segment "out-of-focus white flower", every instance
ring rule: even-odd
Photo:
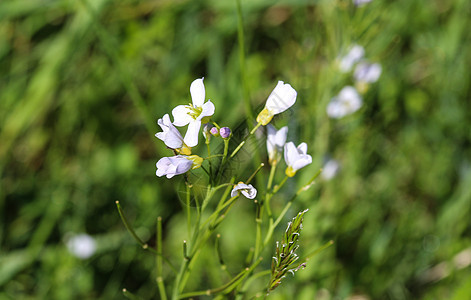
[[[184,142],[183,138],[177,128],[171,123],[169,115],[165,114],[162,118],[158,120],[158,124],[164,132],[159,132],[154,135],[163,141],[167,147],[178,150],[182,154],[188,155],[191,154],[191,151]]]
[[[341,57],[339,63],[339,67],[340,71],[345,73],[350,71],[353,67],[353,65],[362,59],[365,53],[365,51],[363,47],[359,45],[353,45],[345,56]]]
[[[231,197],[234,197],[240,194],[241,192],[246,198],[250,199],[254,199],[255,198],[257,194],[257,190],[250,184],[245,184],[242,182],[240,182],[236,185],[235,185],[231,192]]]
[[[195,169],[201,166],[203,159],[196,155],[187,156],[181,155],[170,157],[164,157],[159,160],[156,165],[157,168],[156,175],[160,177],[166,175],[167,178],[172,178],[173,176],[185,173],[191,169]]]
[[[174,118],[173,124],[176,126],[184,126],[188,124],[188,128],[184,140],[185,144],[190,147],[196,146],[198,142],[198,135],[202,123],[208,123],[210,116],[214,115],[215,108],[213,103],[209,100],[205,103],[205,89],[202,78],[193,81],[190,87],[190,92],[192,100],[192,104],[186,105],[179,105],[172,110],[172,114]]]
[[[377,81],[381,75],[382,69],[381,65],[378,63],[376,63],[360,62],[356,67],[354,72],[354,76],[355,80],[359,82],[372,83]]]
[[[373,0],[353,0],[354,5],[357,6],[361,6],[368,3],[372,1]]]
[[[322,171],[321,176],[324,180],[329,180],[335,177],[340,169],[340,165],[338,161],[333,159],[329,159],[325,164]]]
[[[266,102],[265,108],[261,111],[257,117],[257,122],[265,126],[270,122],[274,115],[278,114],[285,111],[289,108],[296,102],[297,92],[292,88],[290,84],[286,84],[282,81],[278,81],[276,86],[269,96]]]
[[[267,150],[269,158],[269,163],[272,165],[276,164],[281,158],[281,153],[286,142],[288,128],[286,125],[278,130],[273,126],[270,123],[267,127]]]
[[[71,237],[67,240],[66,245],[70,253],[77,257],[81,259],[86,259],[90,257],[95,253],[96,249],[96,244],[94,238],[86,234],[79,234]]]
[[[359,109],[362,105],[362,99],[354,87],[350,86],[345,86],[336,97],[332,98],[330,102],[327,107],[327,113],[329,117],[337,119],[353,113]]]
[[[287,142],[284,147],[284,158],[287,165],[288,166],[285,172],[288,177],[293,177],[298,170],[312,163],[312,157],[307,154],[307,143],[301,143],[297,148],[293,142]]]

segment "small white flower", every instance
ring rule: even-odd
[[[321,176],[324,180],[329,180],[335,177],[340,169],[340,165],[338,161],[333,159],[329,159],[325,164],[322,171]]]
[[[257,122],[263,124],[261,125],[266,125],[270,122],[274,115],[278,114],[285,111],[293,105],[296,101],[297,94],[296,89],[292,88],[290,84],[286,84],[282,81],[278,81],[276,86],[269,96],[266,102],[265,107],[259,114],[257,117]]]
[[[356,67],[354,72],[354,76],[355,80],[360,82],[371,83],[376,82],[379,78],[381,74],[382,70],[380,63],[376,63],[360,62]]]
[[[231,197],[233,197],[238,196],[241,192],[246,198],[250,199],[254,199],[255,198],[257,194],[257,190],[250,184],[245,184],[242,182],[240,182],[236,185],[235,185],[231,192]]]
[[[288,166],[286,170],[286,176],[293,177],[298,170],[312,163],[312,157],[307,154],[307,143],[301,143],[297,148],[293,142],[287,142],[284,147],[284,158],[287,165]]]
[[[198,142],[198,136],[202,121],[204,123],[209,122],[209,117],[213,115],[215,110],[214,104],[209,100],[205,103],[205,89],[202,78],[193,81],[190,87],[190,92],[192,100],[192,104],[186,105],[179,105],[172,110],[172,114],[174,118],[174,126],[184,126],[188,124],[188,128],[184,140],[185,144],[190,147],[196,146]]]
[[[154,135],[160,139],[164,142],[166,146],[172,149],[181,149],[184,143],[183,138],[177,128],[171,123],[169,115],[165,114],[162,118],[158,120],[158,124],[164,132],[159,132]]]
[[[353,0],[354,5],[357,6],[361,6],[368,3],[372,1],[373,0]]]
[[[286,125],[278,130],[273,126],[270,123],[267,127],[267,150],[269,158],[269,161],[271,165],[275,164],[279,161],[281,157],[281,153],[286,142],[288,128]]]
[[[188,159],[188,156],[178,155],[171,157],[164,157],[159,160],[156,165],[157,168],[156,175],[160,177],[166,175],[167,178],[172,178],[173,176],[185,173],[191,169],[193,164],[192,160]]]
[[[339,93],[336,97],[332,98],[330,102],[327,107],[327,113],[329,117],[337,119],[353,113],[359,109],[362,105],[362,99],[354,87],[350,86],[345,86]]]
[[[348,53],[344,56],[340,58],[339,67],[340,71],[345,73],[350,71],[352,68],[354,64],[355,64],[362,59],[365,53],[365,51],[363,47],[359,45],[353,45],[350,49]]]
[[[90,257],[95,253],[96,249],[96,244],[94,238],[86,234],[79,234],[71,237],[67,240],[66,245],[70,253],[77,257],[81,259],[86,259]]]

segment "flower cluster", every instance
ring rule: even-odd
[[[171,178],[176,175],[183,174],[193,169],[201,167],[204,159],[197,155],[192,155],[192,148],[198,144],[198,136],[203,123],[202,132],[208,144],[211,136],[224,138],[226,145],[232,134],[229,127],[219,127],[215,122],[213,127],[210,123],[215,110],[214,104],[209,100],[205,102],[205,89],[202,78],[193,81],[190,87],[192,103],[175,107],[171,112],[175,121],[171,122],[170,115],[166,114],[157,121],[163,132],[158,132],[155,136],[164,142],[166,146],[174,152],[174,156],[161,158],[156,164],[157,168],[156,175]],[[293,177],[297,171],[312,162],[312,157],[307,154],[307,143],[301,143],[297,148],[293,142],[286,143],[288,127],[284,127],[278,130],[269,123],[275,115],[284,112],[296,102],[297,91],[289,85],[280,80],[267,99],[264,109],[258,115],[256,120],[258,123],[256,127],[268,125],[267,148],[270,164],[275,165],[280,161],[283,150],[287,167],[285,172],[288,177]],[[243,195],[247,198],[254,199],[258,191],[250,184],[240,182],[232,188],[231,197]],[[184,138],[177,127],[188,126]],[[240,149],[237,148],[231,157]]]
[[[192,81],[190,88],[192,103],[175,107],[172,111],[174,122],[172,123],[168,114],[165,114],[162,118],[158,120],[158,124],[161,128],[162,132],[156,133],[156,137],[163,141],[168,148],[173,150],[176,155],[171,157],[163,157],[156,164],[157,168],[156,175],[160,177],[165,175],[168,179],[174,176],[185,173],[191,169],[195,169],[201,166],[203,159],[196,155],[191,155],[191,148],[197,145],[200,128],[202,123],[208,123],[215,110],[214,104],[209,100],[205,102],[205,90],[203,82],[203,78]],[[175,126],[185,126],[188,125],[187,131],[184,138]]]
[[[345,56],[341,57],[338,62],[339,70],[343,73],[351,72],[354,67],[353,76],[355,83],[355,87],[348,85],[341,90],[338,95],[334,96],[329,103],[326,109],[328,116],[335,119],[342,118],[355,112],[361,108],[363,101],[360,95],[365,93],[368,90],[369,84],[376,82],[380,77],[382,70],[380,63],[372,63],[364,59],[365,51],[363,47],[359,45],[353,45]]]

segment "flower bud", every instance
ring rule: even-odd
[[[222,127],[219,132],[221,137],[225,139],[229,138],[231,134],[231,132],[230,128],[226,127]]]
[[[210,130],[210,132],[213,136],[217,136],[215,137],[219,136],[219,132],[218,128],[214,127],[213,126]]]

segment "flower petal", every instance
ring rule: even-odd
[[[190,111],[187,105],[179,105],[172,110],[172,114],[174,118],[174,120],[173,124],[176,126],[184,126],[191,122],[193,119],[189,114]]]
[[[197,145],[198,143],[198,138],[199,132],[201,125],[201,121],[193,120],[193,121],[189,123],[187,131],[184,140],[185,144],[189,147],[193,147]]]
[[[283,81],[279,81],[277,85],[272,92],[268,98],[266,104],[266,108],[274,114],[280,113],[286,110],[294,104],[296,100],[297,94],[296,90],[293,89],[290,84],[284,84]]]
[[[287,135],[288,131],[288,127],[286,126],[285,126],[281,128],[277,131],[275,138],[275,142],[278,147],[283,147],[286,142]]]
[[[183,138],[180,133],[171,122],[168,114],[165,114],[162,118],[158,120],[158,124],[164,132],[159,132],[155,134],[156,137],[160,139],[164,142],[166,146],[172,149],[177,149],[182,147],[183,143]]]
[[[297,159],[298,159],[298,152],[296,147],[293,142],[289,142],[285,144],[284,149],[284,155],[285,161],[288,166],[292,166]]]
[[[207,102],[202,105],[202,111],[200,115],[198,116],[197,120],[201,120],[204,117],[211,116],[213,115],[215,111],[215,107],[213,103],[209,100]]]
[[[190,89],[191,99],[192,97],[192,102],[195,107],[202,106],[204,102],[205,96],[205,88],[203,82],[203,78],[202,78],[194,80],[191,84]]]

